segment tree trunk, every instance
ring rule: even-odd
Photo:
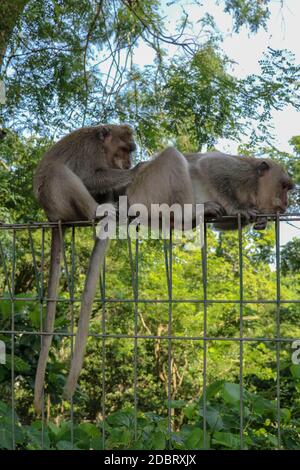
[[[29,0],[1,0],[0,13],[0,72],[1,72],[3,61],[7,48],[10,39],[14,28],[22,14],[27,3],[29,3]]]

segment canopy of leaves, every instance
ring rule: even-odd
[[[160,128],[167,139],[176,139],[186,146],[200,147],[205,143],[212,145],[218,137],[238,138],[251,122],[258,126],[258,131],[253,134],[254,138],[261,134],[265,140],[270,130],[268,126],[271,109],[281,109],[286,105],[300,106],[296,94],[299,84],[299,71],[288,52],[270,50],[263,61],[261,74],[239,81],[229,73],[230,62],[220,51],[222,36],[209,14],[199,19],[194,35],[189,31],[190,19],[184,11],[184,3],[179,2],[178,8],[182,7],[183,17],[178,20],[177,31],[172,34],[168,33],[164,7],[159,0],[128,1],[124,0],[66,0],[17,0],[13,9],[9,0],[3,0],[1,5],[3,33],[0,37],[0,77],[6,82],[7,100],[0,114],[2,125],[22,133],[34,132],[52,137],[84,124],[126,119],[139,129],[141,144],[153,146],[159,140],[153,136],[153,127]],[[232,16],[235,31],[246,25],[253,33],[260,27],[265,27],[269,14],[269,0],[220,0],[216,3]],[[134,54],[142,44],[152,48],[156,57],[155,65],[138,70]],[[184,138],[188,132],[189,142]]]

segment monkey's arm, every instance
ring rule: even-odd
[[[116,169],[112,169],[102,170],[96,170],[96,171],[92,178],[89,177],[86,181],[83,177],[83,182],[91,194],[92,193],[103,194],[109,192],[107,191],[116,190],[125,187],[131,183],[134,177],[134,170]]]

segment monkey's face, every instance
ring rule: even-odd
[[[109,134],[105,138],[104,143],[104,147],[106,151],[106,156],[111,168],[125,169],[129,169],[132,163],[131,156],[132,152],[136,150],[136,146],[135,142],[133,138],[133,132],[129,127],[124,125],[125,126],[110,126],[110,130]]]
[[[292,179],[287,174],[281,166],[271,160],[263,160],[258,167],[259,182],[258,189],[258,208],[263,213],[284,213],[288,206],[288,192],[293,189],[294,185]]]

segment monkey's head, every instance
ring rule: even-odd
[[[131,166],[131,153],[136,150],[136,145],[133,136],[133,130],[129,126],[125,125],[106,125],[100,127],[100,137],[102,141],[104,149],[106,154],[107,162],[111,168],[124,169],[129,169]]]
[[[281,166],[270,159],[262,159],[257,165],[256,169],[258,176],[257,206],[261,213],[284,213],[288,206],[288,191],[292,190],[294,186],[293,181]]]

